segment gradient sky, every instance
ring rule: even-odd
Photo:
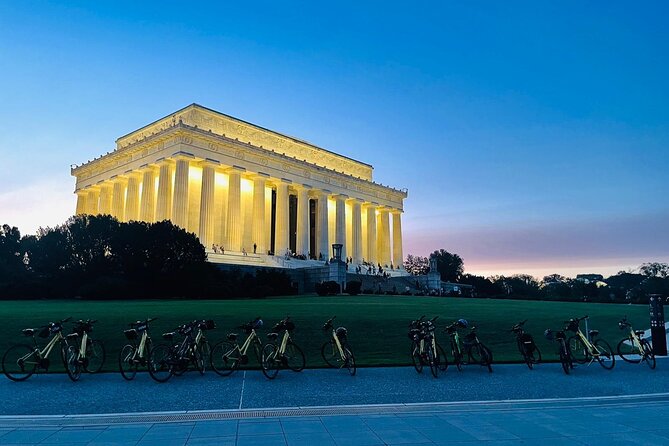
[[[18,226],[25,233],[62,222],[75,211],[74,180],[69,174],[69,164],[79,164],[114,148],[114,139],[193,102],[287,134],[374,165],[376,181],[409,190],[403,222],[405,254],[425,255],[440,247],[463,256],[467,271],[481,274],[527,272],[534,274],[591,272],[614,273],[652,260],[669,260],[669,2],[588,2],[339,2],[324,4],[317,2],[58,2],[0,2],[0,221]]]

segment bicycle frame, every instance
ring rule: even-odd
[[[247,352],[252,343],[252,342],[256,341],[257,343],[258,336],[255,330],[256,329],[252,329],[250,334],[249,335],[245,340],[241,347],[236,343],[237,347],[239,350],[241,355],[247,355]]]
[[[287,344],[290,339],[290,336],[288,330],[285,330],[284,333],[280,346],[279,350],[279,354],[283,356],[285,353],[286,348]]]
[[[583,343],[586,348],[588,349],[588,353],[593,357],[593,360],[600,356],[601,354],[594,344],[591,343],[583,333],[579,327],[576,333],[576,334]]]
[[[64,339],[62,332],[59,331],[56,335],[52,337],[45,347],[41,351],[38,346],[36,340],[33,336],[33,341],[36,349],[22,358],[25,362],[32,356],[36,354],[39,360],[49,357],[55,345]],[[39,361],[34,364],[39,365]]]
[[[85,359],[86,355],[86,348],[88,337],[88,333],[84,332],[82,336],[82,338],[79,351],[79,360]]]
[[[342,361],[346,361],[346,358],[344,353],[343,348],[334,328],[332,330],[332,338],[334,339],[335,345],[336,345]]]
[[[639,353],[640,352],[643,354],[644,351],[639,338],[636,334],[633,328],[633,327],[630,326],[630,339],[635,347],[639,349]]]

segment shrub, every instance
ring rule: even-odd
[[[331,295],[335,295],[340,293],[340,287],[338,283],[334,281],[325,281],[320,283],[315,284],[315,289],[317,294],[321,296]]]
[[[360,281],[351,281],[347,283],[347,286],[345,292],[350,295],[354,296],[360,294],[362,286],[362,282]]]

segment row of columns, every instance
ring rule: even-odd
[[[334,230],[334,242],[343,244],[342,257],[352,257],[355,263],[363,261],[363,251],[367,261],[384,265],[393,264],[400,267],[403,263],[401,215],[399,211],[392,210],[392,253],[390,235],[390,210],[343,195],[335,195],[335,228],[329,228],[328,202],[331,192],[326,190],[314,190],[306,185],[292,186],[297,189],[297,223],[296,254],[308,255],[310,243],[309,204],[310,197],[316,199],[316,252],[328,258],[330,254],[329,233]],[[191,159],[179,157],[175,161],[165,160],[158,165],[157,194],[155,189],[156,169],[148,167],[142,172],[130,172],[122,177],[113,177],[110,184],[78,192],[77,214],[110,214],[123,221],[138,220],[150,222],[168,219],[180,227],[187,228],[189,213],[189,171]],[[267,225],[270,218],[266,213],[266,198],[267,174],[253,175],[252,226],[246,229],[242,217],[242,198],[241,183],[243,168],[233,167],[227,169],[228,181],[227,206],[222,207],[220,231],[226,251],[241,251],[245,230],[250,230],[258,253],[265,253],[269,248]],[[215,208],[215,176],[218,166],[213,162],[203,162],[202,167],[198,235],[203,245],[208,249],[215,243]],[[289,180],[273,181],[276,188],[275,239],[274,252],[281,255],[289,249]],[[346,252],[347,228],[346,204],[348,200],[351,211],[351,252]],[[363,223],[366,227],[366,244],[363,249]],[[366,222],[362,221],[362,207],[366,208]]]

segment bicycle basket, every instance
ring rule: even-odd
[[[347,336],[347,329],[344,327],[338,327],[335,332],[337,337],[341,340],[346,340]]]
[[[410,329],[408,333],[408,338],[412,340],[416,339],[417,338],[420,331],[421,330],[417,329],[413,328],[415,329]]]
[[[575,332],[577,331],[579,327],[579,323],[577,320],[573,319],[571,319],[565,328],[566,330]]]
[[[544,336],[547,340],[552,341],[555,339],[555,335],[552,329],[546,329],[544,332]]]
[[[51,331],[50,327],[44,327],[39,331],[38,336],[42,338],[46,338],[50,335]]]
[[[471,332],[464,336],[464,342],[467,343],[471,343],[475,342],[476,338],[476,334],[475,332]]]
[[[566,339],[566,333],[565,335],[564,331],[558,331],[555,336],[556,339]]]
[[[124,333],[127,339],[133,341],[131,340],[135,340],[139,337],[138,336],[137,330],[133,329],[128,329],[130,330],[125,330]]]
[[[212,320],[205,320],[202,325],[201,323],[201,328],[205,330],[211,330],[216,328],[215,322]]]
[[[259,318],[251,322],[252,327],[253,329],[257,329],[261,328],[264,324],[263,320]]]
[[[282,321],[278,323],[274,326],[274,331],[279,331],[284,330],[291,331],[295,329],[295,324],[291,321]]]
[[[142,325],[138,325],[134,328],[139,332],[144,331],[147,329],[147,324],[140,324]]]

